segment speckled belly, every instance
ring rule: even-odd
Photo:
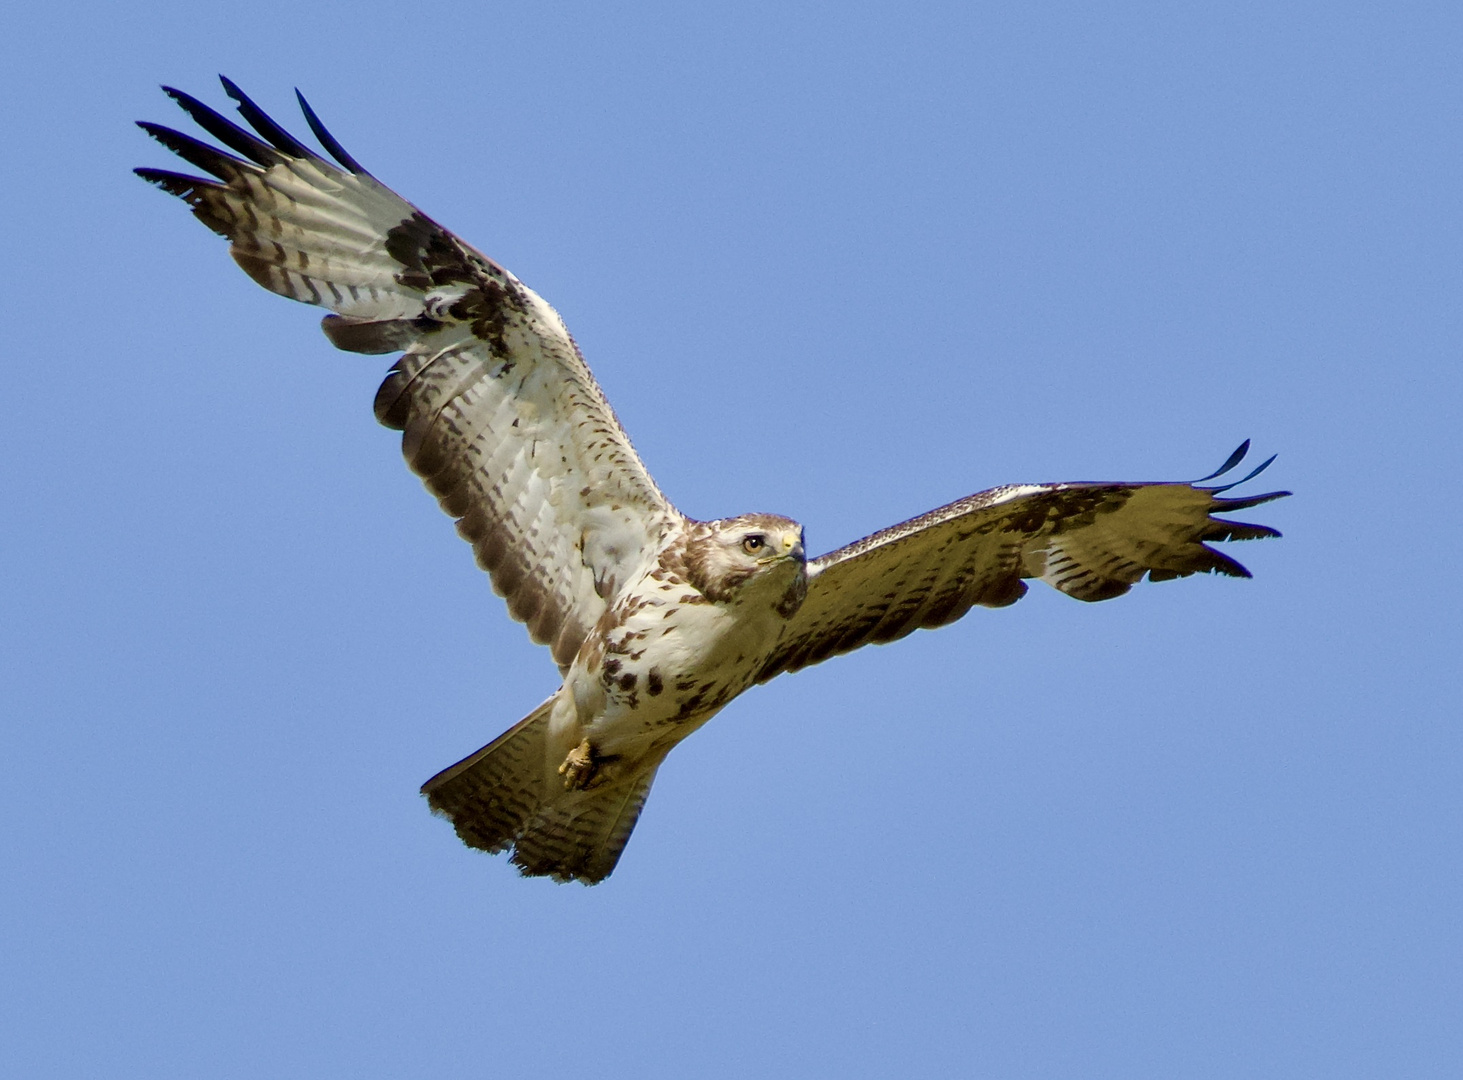
[[[568,678],[588,736],[604,754],[629,754],[684,737],[749,685],[771,645],[776,627],[767,620],[734,606],[714,604],[684,584],[652,581],[650,588],[634,590],[601,625],[599,638],[583,650]]]

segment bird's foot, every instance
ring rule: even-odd
[[[617,759],[619,755],[609,756],[600,755],[587,737],[576,748],[570,751],[558,769],[558,773],[564,777],[564,786],[566,790],[587,790],[604,782],[608,778],[603,766]]]

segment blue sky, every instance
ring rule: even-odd
[[[1463,739],[1459,732],[1460,203],[1463,9],[1447,4],[555,5],[248,4],[35,5],[8,16],[3,58],[8,406],[0,434],[2,864],[0,1073],[26,1077],[533,1076],[567,1068],[606,1077],[1455,1077],[1463,1063]],[[297,132],[296,85],[367,168],[529,282],[564,314],[649,467],[682,510],[704,518],[756,509],[797,516],[818,552],[972,491],[1009,481],[1181,479],[1206,474],[1245,436],[1279,459],[1266,478],[1297,496],[1251,514],[1287,535],[1234,549],[1255,580],[1185,579],[1091,606],[1039,589],[1017,606],[826,664],[748,693],[671,756],[615,877],[593,889],[519,879],[504,860],[467,851],[416,795],[422,780],[503,730],[557,685],[551,660],[512,622],[369,408],[387,361],[331,351],[310,311],[258,290],[182,207],[127,173],[168,159],[131,121],[184,122],[156,87],[166,81],[221,106],[223,71]]]

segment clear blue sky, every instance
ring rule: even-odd
[[[64,1],[11,12],[0,51],[4,120],[6,401],[0,432],[0,650],[1,1074],[19,1077],[511,1077],[582,1071],[600,1077],[1455,1077],[1463,1073],[1463,775],[1458,577],[1463,8],[1455,3],[558,5],[321,3],[88,5]],[[1194,478],[1250,436],[1296,497],[1254,513],[1286,538],[1236,549],[1255,580],[1189,579],[1090,606],[1035,588],[1023,603],[827,664],[747,694],[672,755],[615,877],[596,889],[519,879],[504,860],[465,850],[416,795],[420,782],[518,719],[557,685],[550,659],[511,621],[369,407],[387,360],[331,351],[312,311],[260,291],[184,208],[127,172],[169,160],[131,121],[184,121],[155,87],[164,81],[224,105],[214,74],[226,72],[293,129],[296,84],[366,167],[532,284],[563,313],[653,473],[688,514],[767,510],[799,517],[816,552],[1002,481]]]

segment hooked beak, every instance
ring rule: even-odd
[[[770,555],[758,560],[759,565],[767,565],[787,559],[793,559],[801,561],[804,557],[804,545],[800,535],[785,535],[782,539],[780,553]]]

